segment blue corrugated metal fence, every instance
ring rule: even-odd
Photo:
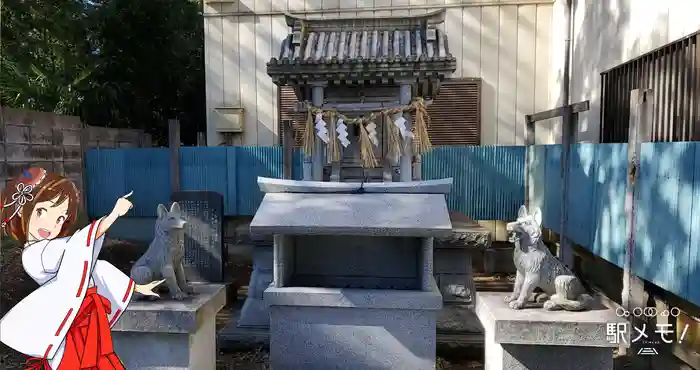
[[[475,219],[512,219],[524,197],[523,189],[524,147],[439,147],[422,157],[422,174],[425,179],[435,179],[453,177],[455,182],[448,200],[451,209],[461,212]],[[212,190],[224,195],[226,215],[253,215],[261,201],[262,197],[256,182],[257,176],[282,177],[282,147],[182,147],[180,153],[180,185],[182,190]],[[167,148],[148,149],[94,149],[89,151],[86,158],[88,189],[88,212],[94,217],[109,212],[116,198],[133,190],[134,216],[154,216],[158,203],[168,203],[171,191],[168,152]],[[297,149],[294,154],[293,174],[296,180],[302,177],[302,153]]]
[[[422,177],[427,180],[452,177],[455,181],[447,200],[449,208],[469,216],[477,220],[510,220],[516,217],[518,208],[524,203],[524,176],[525,148],[521,146],[447,146],[436,148],[422,157],[421,165]]]
[[[700,142],[681,143],[643,143],[641,148],[635,235],[636,249],[633,264],[635,274],[689,301],[700,304],[700,287],[691,283],[700,279]],[[626,241],[626,219],[624,204],[627,182],[627,144],[575,144],[572,149],[570,169],[570,188],[566,198],[569,211],[567,228],[570,239],[612,263],[622,267]],[[453,188],[447,199],[450,208],[480,220],[514,220],[518,206],[524,202],[523,176],[525,147],[484,147],[439,147],[422,157],[422,173],[424,179],[454,178]],[[181,189],[186,190],[211,190],[224,194],[226,215],[253,215],[263,197],[256,184],[257,176],[282,177],[282,149],[278,147],[188,147],[181,149]],[[157,203],[168,203],[171,190],[167,149],[96,149],[89,151],[86,159],[89,214],[94,217],[109,212],[116,198],[133,189],[134,216],[154,216]],[[561,145],[532,146],[534,180],[531,203],[542,208],[545,226],[556,232],[560,229],[561,178],[560,173]],[[302,178],[302,153],[296,150],[293,168],[294,178]]]
[[[700,286],[691,282],[700,281],[700,143],[694,142],[658,143],[643,143],[641,147],[640,167],[636,183],[638,194],[636,201],[635,253],[633,257],[633,273],[695,304],[700,304]],[[624,200],[627,188],[627,144],[578,144],[573,146],[569,170],[570,188],[567,198],[569,210],[567,232],[570,239],[617,266],[622,267],[627,236]],[[534,192],[532,202],[543,210],[544,225],[557,233],[560,229],[561,181],[560,174],[561,145],[532,147],[534,158]]]

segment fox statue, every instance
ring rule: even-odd
[[[155,225],[154,239],[147,250],[132,267],[130,275],[136,284],[164,279],[170,297],[176,300],[181,300],[187,297],[193,291],[187,284],[183,262],[184,258],[184,228],[186,221],[183,217],[179,204],[175,201],[169,210],[161,203],[157,208],[157,218]]]
[[[515,244],[513,259],[517,272],[513,292],[505,299],[511,309],[521,309],[532,300],[534,289],[539,287],[545,295],[536,298],[538,302],[544,301],[543,309],[550,310],[580,311],[590,309],[593,299],[586,291],[581,281],[558,259],[552,254],[542,241],[541,225],[542,221],[542,215],[540,209],[536,209],[530,214],[524,205],[519,208],[517,220],[507,224],[506,228]]]

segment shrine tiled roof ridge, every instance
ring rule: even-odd
[[[367,62],[372,63],[417,62],[445,62],[456,61],[455,57],[450,53],[446,35],[438,29],[423,29],[416,27],[412,29],[336,31],[309,32],[304,43],[295,43],[293,35],[289,35],[283,42],[279,56],[271,59],[268,65],[281,64],[351,64]]]
[[[446,9],[443,8],[435,11],[407,16],[385,16],[377,17],[369,16],[359,17],[355,16],[347,17],[306,17],[285,13],[286,22],[289,27],[295,30],[299,30],[304,26],[310,30],[316,31],[341,28],[347,30],[354,29],[397,28],[408,28],[412,26],[434,26],[445,22]]]
[[[284,39],[267,64],[267,73],[277,85],[290,85],[305,84],[309,81],[338,81],[353,82],[368,81],[372,82],[405,79],[413,79],[437,83],[456,70],[456,57],[450,53],[447,35],[436,26],[444,22],[445,13],[444,9],[434,12],[405,17],[333,18],[304,18],[291,15],[285,16],[290,32]]]

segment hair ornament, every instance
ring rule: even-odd
[[[14,212],[3,220],[1,226],[4,228],[11,219],[18,215],[22,207],[23,206],[34,199],[32,192],[37,185],[45,178],[47,171],[41,168],[31,168],[23,171],[23,177],[16,185],[16,190],[11,196],[10,202],[2,205],[2,209],[14,206]]]

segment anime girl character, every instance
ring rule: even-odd
[[[132,207],[127,194],[117,200],[112,212],[70,235],[76,223],[79,206],[78,190],[69,179],[40,168],[30,168],[9,182],[2,196],[1,224],[3,232],[24,244],[22,262],[25,272],[41,286],[12,308],[0,321],[0,341],[31,358],[26,363],[26,369],[38,370],[43,369],[65,370],[96,369],[124,370],[124,366],[113,350],[110,330],[128,306],[135,291],[144,295],[158,296],[152,290],[163,281],[139,285],[108,262],[98,259],[106,231],[120,217],[125,215]]]

